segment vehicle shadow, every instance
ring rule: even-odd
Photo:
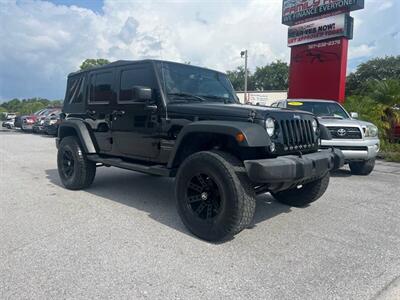
[[[40,138],[46,138],[48,139],[51,138],[49,139],[53,138],[54,140],[55,136],[53,135],[51,135],[43,133],[39,133],[35,135],[42,137]]]
[[[330,172],[330,176],[333,177],[351,177],[352,175],[350,170],[346,169],[337,169],[339,170],[332,171]]]
[[[148,216],[158,222],[183,233],[193,236],[185,227],[181,221],[176,210],[174,191],[174,179],[162,177],[157,177],[139,173],[112,168],[99,168],[95,179],[91,187],[85,190],[85,192],[146,212]],[[255,227],[259,224],[282,213],[289,213],[291,208],[278,202],[268,193],[257,196],[256,210],[251,228]],[[62,186],[56,169],[45,170],[47,179],[54,185]]]

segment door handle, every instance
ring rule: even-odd
[[[121,110],[114,110],[112,113],[113,116],[115,117],[119,117],[124,115],[125,113],[125,111]]]
[[[96,111],[88,109],[86,112],[88,114],[86,115],[93,116],[96,114]]]

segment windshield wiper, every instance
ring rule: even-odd
[[[184,99],[189,101],[191,100],[195,100],[201,102],[207,101],[205,99],[199,96],[187,93],[168,93],[169,96],[173,96],[185,98],[187,99]]]
[[[233,101],[229,98],[223,97],[222,96],[210,95],[199,95],[204,98],[216,99],[223,100],[226,105],[226,103],[230,103]]]

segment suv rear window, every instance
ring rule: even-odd
[[[113,82],[113,73],[111,72],[106,72],[102,73],[98,73],[94,74],[91,76],[90,87],[90,102],[106,102],[106,103],[110,102],[113,96],[112,84]]]

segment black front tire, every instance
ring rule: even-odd
[[[325,176],[319,179],[303,185],[301,187],[297,187],[279,192],[271,193],[278,201],[291,206],[299,207],[303,207],[319,199],[325,192],[329,184],[330,175],[329,171]]]
[[[352,174],[357,175],[361,175],[365,176],[370,174],[373,170],[375,165],[375,159],[370,159],[370,160],[359,162],[350,162],[349,165],[350,169]]]
[[[88,160],[82,149],[79,142],[75,136],[67,136],[61,140],[57,156],[58,172],[62,183],[67,189],[76,190],[87,188],[92,184],[96,173],[96,163]]]
[[[188,157],[180,167],[176,179],[176,190],[177,206],[178,212],[185,226],[195,235],[205,240],[215,242],[229,239],[250,225],[253,219],[256,203],[254,189],[248,178],[242,163],[235,157],[231,154],[219,151],[205,151],[196,153]]]

